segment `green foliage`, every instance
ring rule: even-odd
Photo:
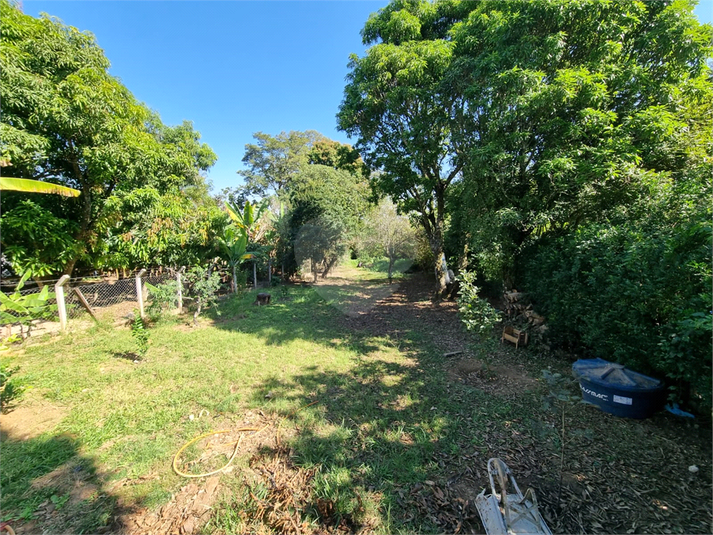
[[[154,187],[143,187],[124,192],[118,192],[109,199],[106,206],[107,220],[99,229],[106,237],[95,251],[103,253],[95,265],[114,268],[153,265],[178,266],[195,264],[213,256],[216,245],[215,236],[221,234],[229,220],[203,187],[190,187],[162,192]]]
[[[471,140],[459,194],[453,197],[454,240],[466,240],[480,271],[502,278],[511,286],[523,245],[545,233],[564,234],[589,221],[605,222],[615,210],[649,194],[650,185],[708,180],[711,171],[705,155],[711,142],[711,110],[713,91],[705,61],[711,54],[712,27],[699,25],[687,2],[612,3],[592,1],[520,2],[468,2],[472,9],[467,19],[451,27],[454,59],[449,88],[453,99],[463,98]]]
[[[342,144],[336,141],[328,140],[315,142],[308,154],[308,164],[324,165],[339,170],[343,170],[355,175],[360,175],[365,178],[369,178],[369,170],[362,160],[358,151],[347,144]]]
[[[358,243],[359,257],[362,261],[371,258],[375,259],[383,257],[388,258],[388,278],[392,279],[395,262],[400,258],[413,258],[415,254],[416,233],[411,225],[408,217],[398,213],[397,208],[390,200],[385,198],[381,201],[379,205],[368,212],[366,216],[363,229],[360,233]]]
[[[147,313],[153,321],[157,320],[163,312],[169,309],[176,309],[178,302],[178,283],[175,279],[160,284],[156,286],[152,285],[148,282],[144,283],[149,292],[151,301],[147,308]]]
[[[291,208],[289,212],[289,244],[293,248],[286,253],[288,271],[294,272],[304,259],[314,259],[317,264],[325,263],[327,272],[346,251],[348,245],[361,230],[361,220],[368,207],[368,186],[362,177],[321,165],[308,165],[294,179],[290,185],[289,198]]]
[[[256,242],[260,240],[264,234],[266,229],[265,227],[267,211],[269,206],[269,201],[266,199],[259,203],[252,203],[246,200],[242,209],[237,205],[226,202],[225,205],[226,211],[236,227],[246,236],[249,242]]]
[[[139,314],[138,310],[134,310],[134,319],[131,325],[131,333],[136,344],[138,356],[143,359],[146,355],[149,347],[149,332],[145,325],[144,321]]]
[[[231,282],[233,294],[238,290],[238,266],[245,260],[253,258],[254,254],[246,252],[248,241],[247,229],[245,227],[233,226],[232,225],[225,228],[224,232],[222,237],[218,238],[218,243],[220,246],[223,257],[227,259],[229,267],[232,273],[232,280]]]
[[[69,197],[76,197],[82,193],[78,190],[46,182],[36,180],[7,177],[0,177],[0,191],[18,191],[27,193],[54,194]]]
[[[20,178],[36,179],[71,187],[83,193],[77,198],[62,199],[64,206],[55,206],[54,215],[70,221],[75,242],[65,251],[67,258],[62,271],[71,272],[82,255],[97,256],[103,252],[102,244],[109,226],[117,219],[106,203],[115,195],[142,187],[154,187],[162,193],[182,187],[203,184],[200,172],[208,169],[216,159],[210,148],[198,141],[200,137],[188,121],[175,128],[164,126],[158,117],[136,99],[118,79],[109,74],[109,62],[91,34],[63,24],[59,20],[43,15],[39,20],[29,16],[6,0],[1,0],[0,5],[2,20],[0,56],[3,66],[1,75],[0,94],[3,104],[0,132],[3,141],[0,154],[9,175]],[[20,193],[7,193],[2,200],[5,206],[7,196],[12,202]],[[6,246],[23,244],[2,242]]]
[[[49,292],[49,286],[45,285],[40,292],[24,294],[24,296],[21,291],[31,272],[27,271],[22,276],[14,292],[10,296],[0,292],[0,323],[7,324],[19,323],[22,327],[28,327],[25,334],[29,336],[31,328],[31,321],[39,319],[50,319],[54,318],[58,305],[49,303],[49,299],[54,299],[55,294]]]
[[[23,200],[16,206],[3,212],[0,225],[3,252],[11,262],[16,272],[30,272],[33,277],[40,277],[63,271],[64,267],[75,255],[80,248],[74,237],[78,225],[66,219],[57,217],[50,211],[31,200]]]
[[[322,276],[326,277],[330,269],[336,265],[346,252],[347,248],[344,238],[345,229],[339,220],[323,215],[304,224],[300,228],[294,243],[296,261],[300,264],[309,260],[315,283],[321,266]]]
[[[461,101],[450,97],[445,90],[448,86],[446,78],[453,56],[453,44],[436,21],[448,20],[451,3],[409,2],[396,1],[370,17],[362,32],[365,44],[374,43],[363,58],[351,55],[344,98],[337,117],[340,129],[357,138],[356,148],[360,151],[370,168],[380,170],[371,177],[374,189],[391,197],[403,212],[415,212],[427,238],[433,254],[438,290],[443,291],[447,285],[443,259],[443,236],[446,226],[446,202],[449,189],[459,176],[463,165],[464,143]]]
[[[15,378],[10,377],[18,371],[17,367],[13,368],[0,363],[0,411],[4,412],[12,404],[20,399],[23,393],[27,388],[25,380],[15,377]]]
[[[244,190],[247,194],[263,196],[272,191],[279,193],[288,186],[293,177],[300,172],[303,167],[309,163],[309,153],[314,144],[321,141],[328,141],[326,137],[318,132],[312,130],[304,132],[297,131],[283,132],[276,136],[258,132],[253,135],[258,143],[245,145],[245,154],[242,160],[247,169],[238,172],[245,180]]]
[[[220,286],[220,277],[218,273],[199,266],[195,266],[188,271],[184,278],[187,290],[184,299],[192,301],[192,307],[194,311],[193,317],[194,325],[198,324],[197,319],[202,311],[217,302],[217,292]],[[217,310],[216,313],[221,314]]]
[[[553,343],[566,344],[592,355],[627,365],[638,371],[665,378],[681,402],[687,400],[689,387],[694,397],[690,401],[703,409],[711,406],[711,288],[711,222],[702,216],[699,220],[679,221],[676,227],[665,221],[638,223],[624,222],[617,226],[591,225],[582,227],[574,234],[556,239],[542,240],[526,264],[526,287],[547,319]]]
[[[491,333],[493,328],[501,321],[501,313],[492,307],[488,301],[479,296],[479,288],[475,285],[476,273],[464,271],[458,275],[458,280],[460,284],[458,303],[461,319],[469,331],[473,331],[479,334],[487,334]]]

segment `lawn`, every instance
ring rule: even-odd
[[[501,456],[512,468],[521,487],[534,486],[551,528],[569,532],[699,532],[710,528],[710,431],[663,414],[642,422],[614,418],[576,404],[556,410],[546,408],[547,386],[540,378],[542,368],[565,373],[570,363],[531,351],[499,346],[495,339],[476,340],[462,330],[453,303],[431,303],[419,275],[393,284],[354,267],[316,285],[292,285],[274,289],[271,306],[253,306],[254,293],[225,299],[193,329],[188,318],[168,316],[150,327],[150,348],[144,360],[134,359],[135,346],[128,328],[105,324],[59,336],[39,339],[3,358],[32,387],[3,421],[2,520],[12,520],[18,532],[62,532],[309,533],[320,532],[484,532],[471,501],[486,484],[485,464],[490,456]],[[217,475],[185,479],[172,470],[175,453],[192,438],[221,429],[226,433],[208,436],[186,449],[176,463],[181,472],[198,474],[222,468],[238,446],[233,463]],[[565,454],[561,457],[561,421],[566,421]],[[700,468],[696,475],[686,469],[692,464]]]

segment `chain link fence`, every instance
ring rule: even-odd
[[[99,320],[114,321],[126,316],[139,307],[137,292],[137,270],[122,277],[112,276],[99,276],[70,279],[63,284],[65,306],[67,319],[91,319],[90,315]],[[27,281],[24,288],[16,292],[17,281],[3,281],[0,285],[0,291],[19,305],[27,304],[31,314],[19,312],[20,307],[4,306],[0,318],[3,336],[26,332],[28,324],[34,331],[53,331],[59,329],[60,320],[55,289],[58,280],[42,281],[42,286],[49,286],[49,298],[43,302],[41,307],[31,307],[33,303],[23,298],[42,292],[42,288],[38,283]],[[146,281],[154,286],[176,278],[169,270],[159,268],[144,272],[141,278],[141,283],[143,302],[147,300]]]

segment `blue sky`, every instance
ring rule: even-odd
[[[350,142],[344,133],[337,132],[335,116],[342,98],[350,53],[364,54],[359,32],[370,14],[387,5],[388,1],[363,1],[316,2],[298,1],[139,2],[135,1],[23,1],[23,11],[32,17],[44,12],[57,17],[67,24],[93,33],[112,64],[111,73],[119,78],[134,95],[160,114],[164,123],[174,125],[189,119],[220,158],[208,174],[216,193],[225,187],[235,187],[242,182],[236,171],[241,168],[245,144],[253,142],[252,133],[259,131],[275,135],[283,131],[313,129],[341,142]]]
[[[364,54],[359,33],[369,14],[388,4],[388,0],[332,1],[46,1],[25,1],[22,8],[27,15],[38,16],[41,11],[57,17],[66,24],[92,32],[112,64],[111,73],[121,79],[137,98],[159,113],[166,124],[174,125],[189,119],[220,158],[209,174],[215,192],[242,183],[236,171],[241,168],[245,144],[253,142],[252,133],[259,131],[274,135],[291,130],[316,130],[337,141],[350,142],[346,135],[336,130],[336,114],[343,95],[349,53]],[[713,22],[713,0],[703,0],[695,10],[701,22]]]

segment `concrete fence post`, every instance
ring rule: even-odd
[[[177,271],[176,275],[177,285],[177,308],[179,315],[182,311],[183,306],[182,287],[182,281],[181,272]]]
[[[141,269],[136,276],[136,289],[137,299],[139,307],[140,317],[143,319],[145,315],[144,308],[144,296],[143,291],[142,276],[146,273],[146,269]]]
[[[63,275],[57,282],[54,287],[58,310],[61,331],[65,331],[67,327],[67,312],[65,299],[64,286],[70,279],[70,275]]]

